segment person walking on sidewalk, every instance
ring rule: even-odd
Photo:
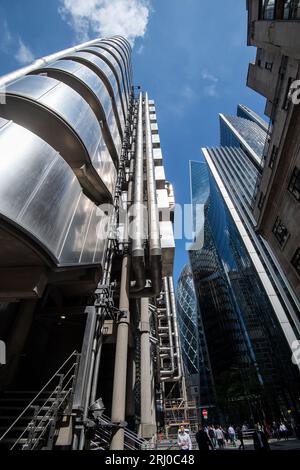
[[[180,449],[181,450],[185,452],[191,450],[192,450],[192,444],[191,439],[189,433],[187,433],[184,426],[182,424],[179,429],[178,434],[177,443]]]
[[[244,440],[243,433],[243,432],[239,425],[238,428],[236,430],[237,439],[240,441],[240,444],[238,449],[241,450],[245,450]]]
[[[230,442],[231,442],[232,446],[236,447],[235,440],[236,436],[235,435],[235,430],[233,426],[231,424],[228,429],[228,434]]]
[[[198,430],[195,437],[198,445],[199,450],[208,451],[209,451],[210,447],[213,451],[214,449],[214,447],[208,433],[203,428],[201,425],[199,425]]]
[[[216,428],[215,432],[218,445],[219,449],[223,449],[224,447],[224,435],[222,430],[220,426],[220,425]]]
[[[270,447],[267,439],[265,434],[261,429],[261,428],[258,424],[256,425],[255,426],[255,430],[253,434],[253,439],[254,449],[257,451],[269,451],[270,449]]]

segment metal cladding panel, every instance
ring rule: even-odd
[[[172,276],[173,272],[173,268],[175,249],[175,243],[173,231],[173,227],[172,222],[168,221],[159,222],[160,228],[161,241],[162,257],[162,262],[163,276]]]
[[[86,165],[89,172],[94,171],[95,175],[92,185],[93,190],[98,202],[106,202],[112,195],[114,190],[115,170],[112,170],[112,179],[105,174],[108,167],[112,168],[113,164],[108,150],[104,143],[101,128],[96,116],[87,102],[75,91],[67,85],[49,77],[30,75],[17,81],[7,87],[7,94],[13,97],[17,97],[32,108],[30,115],[24,114],[24,110],[18,101],[5,104],[6,111],[17,121],[21,114],[21,122],[25,127],[28,122],[28,127],[60,152],[62,156],[74,170],[82,185],[89,194],[91,184],[85,174]],[[37,114],[39,108],[44,110],[42,115]],[[36,92],[36,84],[40,92]],[[103,163],[99,158],[103,157]],[[119,149],[121,144],[119,140]]]
[[[158,208],[169,208],[169,199],[168,194],[166,189],[160,189],[156,191],[157,197],[157,202]]]
[[[98,226],[104,219],[107,223],[107,217],[87,198],[81,193],[72,222],[72,223],[68,231],[63,248],[60,255],[61,263],[64,265],[74,265],[98,263],[102,264],[106,242],[105,237],[97,237],[97,233],[99,232]]]
[[[85,238],[78,235],[94,229],[96,234],[96,226],[89,224],[89,216],[96,207],[83,193],[75,175],[63,158],[50,146],[30,131],[14,123],[10,122],[0,130],[0,218],[11,224],[22,233],[24,233],[48,255],[52,258],[56,265],[67,265],[84,263],[86,259],[93,260],[96,250],[103,253],[105,240],[97,245],[97,237],[90,238],[87,244]],[[82,252],[86,257],[79,258]],[[92,256],[87,255],[92,252]]]
[[[70,58],[75,58],[82,59],[87,62],[91,64],[99,70],[99,73],[105,75],[109,83],[113,93],[114,98],[116,102],[119,118],[121,122],[122,129],[124,130],[125,126],[125,117],[123,114],[121,103],[121,95],[120,97],[117,81],[115,76],[110,68],[104,60],[92,53],[88,52],[77,52],[70,55]]]
[[[160,144],[160,139],[159,134],[152,134],[152,141],[153,145],[156,144]]]
[[[7,86],[6,94],[16,95],[32,99],[34,101],[44,105],[48,110],[56,113],[60,116],[67,122],[69,126],[73,128],[84,144],[88,152],[91,160],[98,146],[101,134],[101,130],[98,122],[90,107],[86,102],[79,94],[63,83],[49,77],[32,75],[26,76],[19,80]]]
[[[113,112],[111,98],[105,85],[99,76],[86,66],[77,62],[70,60],[60,60],[42,69],[45,70],[49,69],[66,72],[81,80],[90,91],[94,94],[96,98],[102,105],[110,132],[119,156],[122,145],[121,137],[119,133],[115,117]]]
[[[162,166],[155,166],[154,171],[155,169],[155,174],[156,188],[159,189],[165,189],[165,174],[164,167]]]
[[[8,124],[6,123],[10,122],[6,119],[0,117],[0,129],[6,125]]]
[[[98,147],[93,160],[93,165],[100,176],[103,182],[106,186],[110,193],[113,195],[117,179],[117,171],[115,166],[110,156],[106,146],[102,139]]]
[[[103,47],[104,46],[91,46],[83,50],[89,51],[102,56],[106,58],[117,75],[120,86],[120,92],[122,97],[124,109],[127,111],[128,103],[128,91],[125,82],[125,77],[120,63],[116,59],[110,52],[110,51]]]
[[[107,47],[108,50],[117,57],[122,65],[122,70],[124,74],[126,88],[129,94],[130,90],[130,80],[129,63],[128,59],[125,55],[119,44],[113,43],[115,42],[108,40],[107,40],[99,42],[99,46],[103,46]]]

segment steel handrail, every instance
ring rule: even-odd
[[[31,408],[33,404],[36,400],[45,390],[52,381],[56,378],[58,374],[74,355],[78,355],[77,351],[73,351],[71,354],[55,373],[53,375],[44,386],[32,400],[15,420],[11,425],[0,437],[0,441],[12,430],[16,423],[17,423],[27,410]]]

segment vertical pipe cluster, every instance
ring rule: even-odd
[[[164,293],[164,298],[165,308],[161,308],[157,309],[158,317],[158,328],[159,346],[158,346],[160,362],[160,378],[161,382],[178,382],[182,377],[182,363],[178,330],[176,306],[173,279],[172,277],[163,277]]]
[[[133,210],[131,210],[131,216],[133,216],[132,229],[132,261],[135,278],[135,290],[139,291],[145,287],[145,277],[144,254],[144,225],[143,221],[144,209],[144,174],[143,167],[144,169],[143,146],[143,103],[142,92],[139,96],[138,112],[136,137],[135,156],[134,194],[133,205]]]

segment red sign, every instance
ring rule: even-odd
[[[208,414],[208,413],[206,409],[203,409],[202,412],[203,417],[206,418],[207,418]]]

